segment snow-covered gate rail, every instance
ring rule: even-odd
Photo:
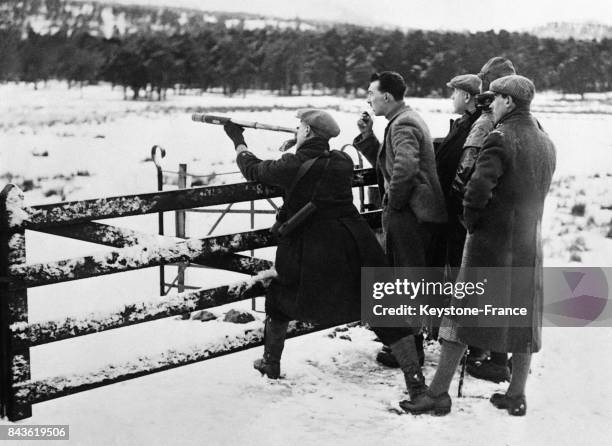
[[[268,261],[235,253],[275,245],[268,230],[258,230],[200,239],[184,239],[147,234],[99,223],[98,220],[278,197],[282,191],[258,183],[247,182],[226,185],[199,187],[170,191],[25,207],[22,192],[14,185],[7,185],[0,194],[0,400],[2,415],[13,421],[31,417],[33,404],[254,347],[262,344],[262,329],[246,331],[244,337],[235,342],[229,341],[217,346],[180,352],[170,350],[154,360],[140,359],[117,368],[107,369],[84,376],[62,376],[32,381],[30,371],[30,347],[150,321],[234,302],[263,294],[270,278],[266,272],[272,264]],[[93,319],[67,319],[28,323],[28,288],[186,261],[256,276],[248,281],[209,289],[199,289],[162,297],[157,301],[129,305]],[[39,231],[118,248],[110,252],[37,264],[26,264],[26,230]],[[354,187],[377,183],[373,169],[355,170]],[[291,325],[289,336],[295,336],[326,328],[304,324]],[[363,214],[374,228],[380,226],[380,212],[376,211]]]

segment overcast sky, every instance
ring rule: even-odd
[[[290,18],[298,17],[376,25],[382,24],[407,28],[469,30],[480,30],[497,29],[519,30],[533,27],[555,21],[567,21],[571,22],[594,21],[612,25],[612,0],[412,0],[249,0],[110,0],[125,3],[182,6],[205,10],[248,12]]]

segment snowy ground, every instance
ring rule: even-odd
[[[535,358],[528,386],[529,413],[525,418],[513,418],[491,406],[487,400],[492,392],[503,390],[502,386],[466,378],[463,399],[454,398],[454,411],[447,417],[397,415],[389,410],[407,396],[401,391],[405,387],[398,372],[378,365],[373,358],[380,344],[373,342],[371,333],[357,327],[349,332],[352,342],[316,334],[288,341],[283,363],[285,378],[277,382],[262,378],[249,365],[261,352],[257,349],[33,406],[35,415],[28,423],[70,424],[74,444],[254,444],[337,444],[540,445],[609,444],[609,417],[612,392],[605,350],[612,340],[612,329],[544,329],[545,350]],[[426,372],[428,380],[432,376],[437,358],[436,353],[428,350]],[[450,393],[456,395],[456,378]]]
[[[262,351],[255,349],[33,406],[33,417],[21,423],[70,424],[73,444],[356,444],[412,442],[438,444],[607,444],[612,433],[607,422],[612,404],[612,384],[608,378],[611,361],[604,353],[612,338],[612,328],[545,328],[543,350],[534,360],[528,391],[529,416],[516,420],[492,408],[486,398],[501,387],[467,378],[464,399],[454,399],[454,412],[446,418],[399,416],[389,411],[404,395],[400,373],[378,366],[373,358],[379,347],[370,331],[356,326],[347,333],[351,341],[322,332],[289,341],[283,361],[284,380],[273,382],[261,378],[249,365]],[[236,117],[287,126],[295,126],[294,109],[305,106],[330,107],[340,123],[343,134],[331,142],[337,148],[353,139],[357,115],[366,108],[364,100],[327,97],[282,97],[254,93],[245,97],[227,98],[217,95],[172,97],[166,102],[124,102],[121,91],[102,86],[68,90],[64,85],[52,84],[38,92],[24,86],[0,85],[0,178],[26,189],[26,204],[31,204],[155,191],[155,170],[148,158],[153,143],[166,147],[165,169],[176,171],[178,163],[188,163],[188,171],[201,174],[234,172],[233,151],[221,128],[190,122],[190,112],[216,111]],[[535,113],[558,147],[558,168],[545,215],[544,236],[547,265],[609,266],[612,255],[611,220],[612,216],[611,99],[609,95],[589,95],[584,102],[543,93],[534,105]],[[205,322],[169,319],[32,348],[32,378],[85,372],[174,348],[201,346],[259,325],[259,320],[242,326],[219,321]],[[30,322],[108,310],[130,302],[157,299],[157,269],[152,269],[31,289],[29,293]],[[28,231],[28,264],[106,250],[98,246]],[[447,132],[450,101],[439,99],[409,99],[409,103],[423,114],[436,137]],[[284,134],[247,130],[246,140],[259,155],[273,157]],[[209,287],[244,278],[231,273],[207,270],[188,271],[188,283]],[[156,215],[105,221],[151,233],[156,232]],[[187,229],[189,236],[205,236],[216,215],[189,215]],[[214,234],[249,229],[248,215],[230,217]],[[437,358],[437,346],[433,344],[428,348],[426,374],[431,378]],[[215,183],[240,181],[239,175],[222,175],[211,180]],[[270,226],[270,216],[257,216],[256,228]],[[173,214],[166,214],[167,232],[173,233]],[[382,133],[385,120],[377,119],[375,130]],[[274,251],[269,249],[256,254],[270,259]],[[166,174],[169,184],[177,177]]]

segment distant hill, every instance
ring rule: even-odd
[[[528,32],[542,38],[567,39],[572,38],[576,40],[601,40],[605,38],[612,39],[612,26],[599,23],[587,22],[580,23],[558,22],[554,22],[529,30]]]
[[[109,37],[140,33],[164,32],[169,34],[198,31],[202,29],[220,27],[229,28],[260,29],[265,28],[309,30],[323,31],[335,26],[342,26],[345,22],[334,20],[283,18],[267,15],[239,12],[205,11],[201,9],[178,6],[161,6],[161,0],[158,5],[128,4],[129,0],[0,0],[0,28],[17,27],[21,29],[24,36],[28,28],[39,34],[52,34],[60,30],[65,30],[70,34],[75,31],[86,32],[91,35]],[[592,22],[586,23],[553,22],[524,32],[545,38],[586,40],[612,38],[612,26]],[[346,15],[347,22],[358,23],[368,28],[399,29],[370,21],[367,26],[357,13],[350,14],[347,10]],[[180,0],[179,4],[193,4],[184,0]],[[319,2],[329,0],[315,0]]]
[[[3,0],[0,4],[0,28],[4,28],[17,26],[24,31],[31,29],[39,34],[55,33],[60,30],[67,30],[69,34],[77,30],[86,32],[92,35],[109,37],[129,34],[153,32],[179,33],[214,27],[242,27],[246,29],[260,29],[268,27],[281,29],[320,30],[331,27],[334,23],[312,20],[284,19],[239,12],[218,12],[176,7],[125,5],[114,3],[92,1],[52,0]]]

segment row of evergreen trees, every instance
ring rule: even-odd
[[[467,72],[476,73],[486,60],[495,55],[504,55],[512,60],[520,73],[532,78],[539,89],[556,89],[568,94],[612,90],[612,40],[586,41],[544,39],[523,33],[493,32],[463,33],[414,31],[406,33],[349,26],[341,26],[322,32],[270,29],[254,30],[228,29],[219,27],[194,34],[167,35],[163,34],[131,35],[120,39],[105,39],[84,33],[41,35],[29,31],[25,40],[18,30],[0,29],[0,81],[24,81],[36,83],[50,79],[64,79],[71,83],[91,83],[106,81],[131,89],[134,99],[148,86],[161,100],[168,88],[222,89],[225,94],[232,94],[243,89],[265,89],[288,95],[301,94],[303,90],[325,90],[341,94],[350,93],[366,85],[370,74],[375,71],[392,70],[401,72],[409,86],[409,95],[416,96],[443,94],[446,82],[454,75]]]

